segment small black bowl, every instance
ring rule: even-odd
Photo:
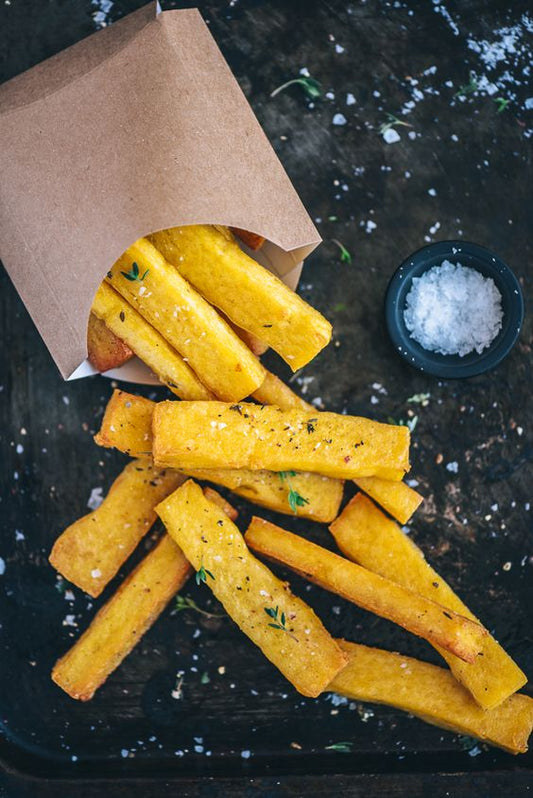
[[[492,369],[503,360],[513,347],[519,335],[524,315],[524,303],[520,284],[511,270],[496,254],[476,244],[463,241],[442,241],[423,247],[405,260],[393,275],[386,292],[385,303],[386,322],[391,340],[397,352],[412,366],[427,373],[444,378],[463,378],[478,375]],[[444,355],[427,350],[411,337],[404,320],[406,297],[412,287],[412,278],[420,276],[431,267],[442,264],[444,260],[474,268],[486,277],[492,278],[501,294],[503,315],[502,328],[490,346],[480,354],[475,351],[463,356],[455,355]]]

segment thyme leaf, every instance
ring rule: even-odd
[[[382,123],[378,128],[378,132],[383,135],[385,133],[389,130],[395,127],[400,126],[412,127],[412,125],[405,121],[401,120],[393,114],[387,113],[387,122]]]
[[[288,81],[279,86],[271,92],[270,97],[272,98],[292,85],[299,85],[303,87],[304,92],[309,99],[316,99],[321,96],[322,92],[320,83],[316,80],[310,77],[302,76]]]
[[[298,641],[294,634],[286,627],[286,616],[283,611],[279,615],[279,604],[274,607],[265,607],[264,610],[267,615],[275,622],[269,622],[267,626],[284,632],[297,642]]]
[[[140,277],[139,267],[137,262],[133,262],[130,271],[126,272],[121,270],[121,274],[128,280],[134,282],[142,282],[145,278],[149,272],[148,268]]]
[[[352,264],[352,256],[348,249],[337,239],[331,239],[332,243],[334,243],[338,248],[340,252],[340,262],[345,263]]]
[[[174,612],[179,612],[187,610],[193,610],[208,618],[220,618],[224,617],[224,613],[212,613],[199,607],[191,597],[187,596],[186,597],[177,594],[175,602]]]
[[[207,579],[208,575],[211,579],[215,580],[214,575],[209,570],[205,568],[202,561],[200,568],[196,573],[195,580],[196,578],[196,584],[199,585],[203,582],[203,583],[207,583]]]
[[[353,747],[353,743],[348,741],[344,741],[332,744],[325,747],[325,750],[331,750],[344,753],[350,753]]]
[[[294,514],[297,514],[297,508],[302,507],[309,503],[309,500],[301,495],[294,489],[291,487],[289,488],[288,501],[289,505]]]

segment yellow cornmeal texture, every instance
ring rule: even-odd
[[[285,475],[270,471],[258,470],[221,468],[217,469],[188,469],[183,472],[193,477],[227,487],[235,493],[258,505],[286,514],[292,514],[329,524],[336,516],[342,499],[343,489],[342,481],[307,472],[293,472]],[[99,433],[95,437],[96,443],[104,447],[115,448],[130,455],[142,452],[151,456],[152,446],[152,417],[155,403],[147,399],[115,390],[107,406]]]
[[[166,496],[177,488],[185,477],[169,469],[165,470],[155,469],[149,459],[131,461],[114,482],[101,505],[95,510],[75,522],[65,530],[55,542],[50,557],[51,564],[63,576],[93,597],[97,597],[127,559],[156,520],[155,506]]]
[[[265,377],[265,371],[258,360],[216,311],[195,289],[191,287],[147,239],[139,239],[119,259],[112,267],[106,279],[168,342],[186,361],[204,385],[217,396],[228,401],[235,401],[248,396],[259,387]],[[139,276],[133,277],[135,269]]]
[[[401,479],[409,466],[409,432],[407,427],[380,424],[367,419],[317,411],[312,413],[297,409],[284,411],[272,406],[259,406],[247,403],[229,404],[218,402],[162,402],[155,407],[153,421],[153,453],[156,464],[185,470],[200,468],[245,468],[277,471],[294,470],[315,472],[335,478],[351,478],[376,475],[389,479]]]
[[[181,548],[203,582],[221,602],[228,613],[243,631],[294,686],[301,694],[317,697],[344,666],[347,658],[311,609],[302,601],[291,593],[287,584],[276,578],[271,571],[250,553],[238,529],[217,506],[208,501],[197,484],[190,480],[158,506],[157,511],[170,535]]]
[[[99,288],[93,301],[92,312],[107,325],[110,330],[129,346],[134,353],[149,367],[168,388],[180,398],[188,400],[206,400],[214,398],[179,354],[125,299],[105,282]]]
[[[441,604],[475,621],[476,617],[441,577],[426,561],[423,553],[415,544],[394,522],[389,519],[367,498],[359,494],[349,503],[330,529],[340,550],[349,558],[369,569]],[[449,653],[437,648],[448,664],[456,678],[468,689],[479,705],[486,709],[490,709],[498,705],[527,682],[526,676],[495,639],[488,634],[481,642],[480,655],[473,664],[464,663]]]
[[[389,705],[413,714],[429,723],[454,732],[474,737],[515,754],[527,752],[529,737],[533,728],[533,700],[526,695],[518,694],[511,696],[497,708],[485,712],[447,670],[403,655],[344,641],[338,641],[350,656],[350,663],[332,682],[330,689],[350,699]]]
[[[196,225],[185,227],[176,227],[153,234],[150,239],[166,258],[207,300],[220,309],[237,325],[253,334],[274,349],[288,364],[294,372],[308,363],[330,342],[332,326],[321,314],[306,303],[279,279],[242,251],[231,233],[209,225]]]
[[[52,674],[52,680],[73,698],[85,701],[91,699],[96,690],[129,653],[161,613],[168,602],[183,585],[191,573],[191,567],[180,549],[167,534],[126,579],[94,618],[89,627],[70,650],[55,665]]]

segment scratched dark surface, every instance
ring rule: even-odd
[[[427,499],[409,529],[429,559],[503,643],[530,677],[533,673],[533,554],[531,373],[533,369],[531,315],[513,352],[495,372],[463,382],[441,382],[410,370],[391,350],[384,328],[381,301],[396,264],[427,241],[461,237],[492,248],[506,260],[521,280],[527,304],[532,295],[531,136],[533,132],[533,92],[528,71],[533,49],[533,17],[526,2],[406,2],[248,2],[200,4],[215,37],[326,241],[305,265],[299,291],[334,322],[334,343],[292,384],[332,410],[415,422],[411,475]],[[173,614],[170,607],[90,704],[75,703],[49,681],[54,660],[68,648],[121,578],[97,602],[57,581],[46,557],[59,531],[84,512],[93,487],[107,488],[125,462],[118,454],[98,449],[91,440],[112,387],[104,377],[64,384],[3,270],[0,295],[2,343],[0,378],[2,492],[0,510],[0,757],[0,794],[7,796],[149,796],[178,790],[181,795],[497,796],[525,796],[533,783],[533,756],[513,757],[427,725],[392,709],[301,698],[227,618],[210,620],[193,613]],[[133,0],[117,2],[11,0],[0,8],[1,79],[7,79],[143,4]],[[438,661],[430,646],[294,577],[293,589],[310,601],[333,634]],[[268,93],[305,67],[322,84],[323,96],[313,104],[296,85],[271,100]],[[284,518],[283,524],[329,546],[327,529]],[[411,127],[394,124],[400,139],[388,144],[379,128],[390,114]],[[185,591],[203,607],[214,606],[204,590],[190,584]],[[353,263],[341,263],[334,238],[349,249]],[[341,740],[352,744],[352,753],[339,753],[325,748]],[[269,367],[288,378],[278,358],[267,356]],[[424,405],[406,400],[420,393],[429,394]],[[239,501],[243,526],[252,508]],[[182,677],[182,698],[171,695]]]

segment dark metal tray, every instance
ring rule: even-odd
[[[516,270],[527,298],[531,293],[530,130],[533,113],[522,109],[528,86],[508,83],[509,105],[499,113],[494,97],[466,90],[461,98],[452,96],[470,81],[470,70],[496,79],[508,68],[516,78],[532,45],[523,18],[528,5],[472,2],[442,6],[383,2],[263,2],[209,3],[201,5],[215,36],[327,241],[306,265],[299,291],[335,322],[334,342],[293,384],[332,409],[398,420],[416,414],[412,472],[427,500],[412,523],[411,536],[529,674],[533,673],[531,493],[533,426],[531,422],[532,329],[529,317],[516,349],[495,372],[462,383],[440,382],[412,371],[396,357],[386,338],[381,305],[387,282],[398,262],[428,239],[465,237],[495,250]],[[2,475],[0,556],[6,565],[0,580],[0,795],[149,796],[173,784],[184,795],[392,795],[517,796],[526,794],[533,772],[533,756],[514,757],[458,737],[387,708],[305,699],[293,690],[230,621],[168,610],[89,704],[76,704],[50,682],[49,672],[120,579],[96,602],[76,590],[60,589],[46,557],[55,538],[72,520],[85,512],[92,487],[107,487],[125,462],[118,454],[98,449],[91,440],[112,387],[104,377],[63,384],[6,275],[1,273],[0,436]],[[61,5],[13,1],[1,11],[2,72],[5,79],[91,32],[96,5],[87,0]],[[434,650],[391,625],[291,576],[292,588],[308,600],[334,634],[437,661]],[[491,70],[468,42],[497,41],[503,27],[519,26],[519,45],[530,49]],[[270,101],[267,94],[305,66],[321,82],[327,94],[311,108],[298,86]],[[377,128],[391,112],[414,127],[397,127],[402,141],[387,145]],[[329,546],[326,529],[284,518],[283,524]],[[139,6],[139,2],[114,2],[109,21]],[[185,590],[203,607],[215,606],[192,582]],[[334,238],[351,251],[353,263],[342,263]],[[427,407],[406,402],[418,393],[430,393]],[[351,754],[326,749],[329,744],[350,741]],[[288,379],[277,358],[267,356],[269,367]],[[243,525],[253,508],[240,501]],[[335,113],[344,113],[347,125],[331,124]],[[182,698],[172,695],[183,671]],[[404,118],[400,109],[413,100],[416,107]],[[413,78],[424,98],[415,99]]]

